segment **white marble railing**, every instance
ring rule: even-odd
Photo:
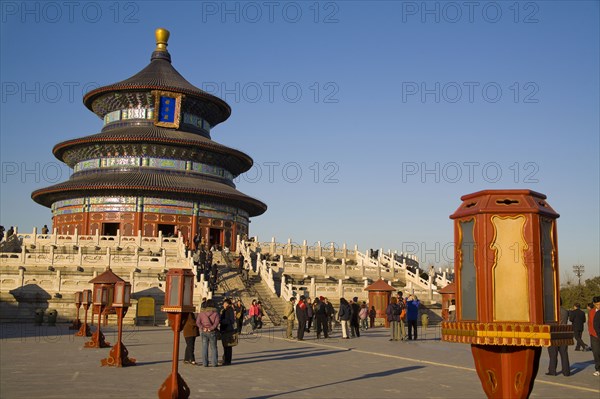
[[[77,245],[89,246],[92,245],[104,247],[123,247],[129,245],[134,245],[140,247],[156,247],[170,249],[178,249],[183,245],[184,251],[183,238],[180,234],[178,237],[163,237],[160,230],[157,237],[144,237],[139,230],[137,236],[122,236],[118,230],[116,236],[94,235],[79,235],[76,228],[74,234],[59,234],[55,231],[51,234],[38,234],[35,227],[31,233],[15,233],[18,238],[21,239],[23,244],[29,246],[47,246],[54,245],[58,246]]]
[[[50,294],[60,293],[62,296],[72,294],[78,291],[91,288],[89,281],[103,271],[101,268],[91,271],[84,269],[76,269],[72,271],[65,271],[58,269],[39,271],[32,271],[24,267],[20,267],[13,273],[3,273],[0,282],[0,292],[7,292],[22,289],[36,291],[33,287],[37,286]],[[162,287],[156,275],[141,274],[137,271],[132,270],[128,273],[119,273],[120,277],[125,279],[131,283],[133,293],[147,289],[154,288],[164,290],[164,283]]]
[[[83,252],[81,247],[70,252],[55,251],[52,247],[49,249],[27,252],[24,246],[22,252],[18,253],[0,253],[0,265],[29,266],[39,266],[43,267],[52,266],[70,266],[75,267],[79,266],[84,267],[88,266],[117,267],[129,267],[142,269],[159,267],[164,268],[171,268],[175,267],[182,268],[192,267],[193,263],[190,257],[178,256],[167,256],[164,249],[151,255],[144,252],[137,252],[132,253],[122,252],[109,247],[99,251],[86,253]]]
[[[284,299],[285,301],[289,301],[289,300],[294,294],[293,288],[291,283],[287,283],[285,275],[281,277],[280,288],[280,297]]]
[[[200,273],[200,281],[197,282],[194,291],[195,302],[200,303],[202,298],[212,299],[212,293],[209,287],[209,283],[205,279],[204,273]],[[197,277],[197,269],[193,267],[193,272]]]
[[[271,269],[266,260],[262,259],[259,252],[256,264],[257,266],[257,272],[265,282],[268,287],[272,293],[276,294],[276,290],[272,267]]]
[[[402,261],[396,260],[396,253],[384,253],[382,249],[377,250],[377,258],[370,256],[370,251],[364,253],[360,252],[356,246],[354,250],[347,250],[345,244],[341,250],[333,246],[323,247],[318,241],[316,246],[308,246],[305,240],[301,246],[289,240],[286,244],[275,243],[274,237],[271,242],[260,242],[257,237],[251,242],[238,241],[238,245],[246,259],[250,259],[253,251],[257,251],[256,272],[261,275],[272,292],[276,293],[273,277],[274,271],[287,275],[322,276],[338,278],[341,286],[336,289],[335,296],[349,296],[348,292],[360,298],[365,294],[351,285],[344,286],[343,280],[349,278],[374,280],[382,278],[392,281],[403,279],[412,291],[427,292],[431,296],[437,289],[450,283],[446,273],[432,275],[427,279],[420,278],[420,269],[413,273],[408,269],[407,260],[418,262],[417,256],[409,254],[400,254]],[[313,285],[306,287],[291,287],[283,277],[280,291],[286,299],[298,292],[303,292],[314,297],[321,289]],[[281,255],[277,261],[265,262],[262,258],[265,253],[272,255]],[[322,286],[323,292],[332,293],[331,285]],[[341,263],[328,263],[328,259],[338,258],[342,259]],[[284,259],[291,256],[301,257],[299,261],[290,261]],[[320,263],[306,261],[308,257],[322,261]],[[357,264],[352,266],[347,263],[349,259],[354,260]]]
[[[190,255],[186,256],[185,245],[181,237],[150,237],[142,237],[140,233],[135,237],[88,235],[37,234],[35,228],[31,234],[15,233],[21,241],[21,253],[0,253],[0,265],[55,267],[55,266],[76,267],[96,266],[101,267],[114,267],[146,269],[160,267],[161,269],[177,267],[182,268],[192,267],[193,263]]]

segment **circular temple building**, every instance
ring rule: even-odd
[[[233,179],[250,169],[253,163],[249,155],[210,140],[211,129],[227,119],[232,111],[226,102],[190,84],[172,65],[167,46],[169,32],[160,28],[156,32],[157,46],[147,67],[128,79],[90,91],[83,98],[84,105],[101,118],[104,124],[100,133],[59,143],[53,149],[54,156],[74,170],[68,181],[34,191],[31,198],[38,203],[52,209],[54,227],[61,234],[78,234],[125,235],[157,236],[161,231],[164,236],[181,234],[188,243],[198,232],[206,244],[226,246],[235,251],[236,234],[247,235],[251,217],[263,214],[267,208],[265,204],[236,190]]]

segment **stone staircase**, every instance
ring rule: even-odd
[[[273,325],[277,326],[281,325],[283,321],[282,317],[284,313],[286,304],[285,301],[270,291],[270,290],[260,277],[260,276],[251,271],[250,274],[248,283],[246,286],[254,295],[255,299],[261,301],[264,311],[268,316]]]
[[[238,271],[237,267],[233,262],[233,256],[217,252],[214,255],[214,262],[223,265],[220,269],[220,275],[218,283],[218,287],[213,297],[218,303],[227,298],[234,300],[241,299],[247,310],[250,307],[253,299],[260,301],[262,305],[264,314],[263,321],[264,325],[272,325],[279,326],[282,322],[282,317],[285,307],[285,301],[273,294],[258,275],[251,271],[247,282],[243,281]]]

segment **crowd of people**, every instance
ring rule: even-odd
[[[403,298],[403,292],[398,291],[396,295],[390,298],[390,302],[386,309],[386,316],[390,326],[390,341],[397,341],[418,340],[417,328],[419,312],[420,302],[416,296],[411,294],[407,298]],[[405,328],[408,327],[408,335]]]
[[[6,240],[8,240],[14,233],[14,229],[12,225],[8,230],[5,230],[4,226],[1,226],[0,224],[0,241],[2,241],[6,235]]]
[[[340,305],[337,312],[328,298],[321,296],[314,299],[302,295],[297,299],[292,296],[286,306],[283,318],[287,323],[286,336],[290,340],[294,339],[293,332],[296,325],[296,340],[303,341],[305,333],[310,333],[312,329],[316,332],[316,339],[329,338],[334,327],[339,324],[341,328],[343,339],[358,338],[361,330],[366,330],[374,325],[376,313],[373,306],[370,311],[365,301],[360,302],[357,296],[348,301],[344,298],[340,298]]]
[[[214,367],[231,365],[233,354],[233,346],[237,345],[237,335],[241,330],[237,316],[237,312],[240,305],[243,307],[240,300],[234,305],[231,299],[224,299],[221,311],[216,308],[216,305],[212,299],[203,298],[200,310],[197,314],[189,313],[183,328],[183,334],[186,342],[186,346],[184,358],[184,364],[197,365],[195,357],[195,343],[196,337],[200,336],[202,345],[202,364],[205,368],[210,366]],[[221,362],[218,359],[218,349],[217,342],[220,339],[222,343],[223,353]]]

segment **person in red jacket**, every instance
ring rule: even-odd
[[[588,319],[588,328],[590,336],[591,344],[592,351],[595,365],[595,369],[594,376],[600,376],[600,296],[595,296],[593,299],[593,304],[594,308],[589,312]]]
[[[302,341],[304,336],[305,331],[308,319],[306,299],[304,295],[301,295],[298,302],[296,306],[296,318],[298,321],[297,340]]]
[[[260,311],[260,309],[258,305],[257,300],[253,299],[248,314],[252,328],[252,332],[253,331],[257,328],[259,319]]]

